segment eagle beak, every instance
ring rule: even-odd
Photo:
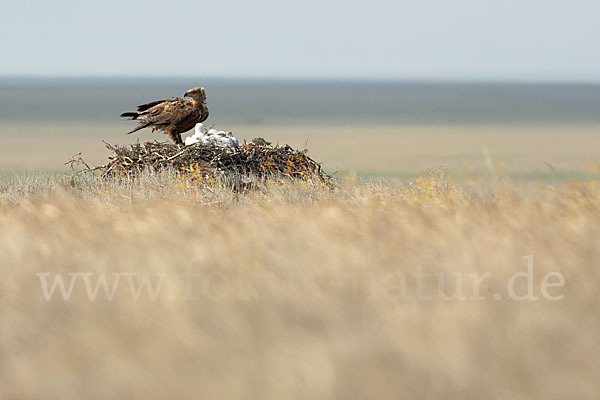
[[[188,97],[188,93],[187,91],[184,93],[184,97]]]

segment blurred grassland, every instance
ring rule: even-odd
[[[456,182],[442,169],[403,183],[356,179],[344,179],[334,191],[300,182],[266,183],[253,191],[238,194],[220,186],[194,187],[171,173],[148,175],[134,181],[100,181],[94,178],[39,175],[0,177],[0,321],[0,398],[46,399],[117,398],[142,399],[188,398],[251,399],[362,399],[439,398],[462,399],[597,399],[600,393],[597,378],[600,368],[600,320],[597,313],[600,281],[600,188],[596,181],[552,185],[515,185],[505,181]],[[101,296],[91,302],[79,286],[68,302],[58,296],[46,302],[36,273],[65,274],[72,272],[169,274],[164,289],[155,300],[143,295],[136,302],[121,287],[112,302]],[[437,273],[493,273],[480,289],[486,300],[442,300],[431,283],[424,288],[434,299],[425,301],[399,296],[396,275],[410,276],[418,267]],[[525,256],[534,255],[536,296],[541,278],[548,272],[561,272],[567,284],[554,290],[565,296],[563,300],[514,301],[505,297],[495,301],[490,294],[502,292],[511,273],[526,270]],[[190,268],[200,275],[194,284],[197,299],[184,301],[185,285],[178,277]]]
[[[556,181],[572,179],[586,180],[598,177],[600,161],[597,150],[600,146],[600,126],[592,124],[526,125],[381,125],[356,124],[326,125],[304,123],[281,125],[225,125],[217,128],[231,130],[242,140],[251,140],[256,137],[263,137],[275,143],[288,144],[295,148],[308,147],[313,158],[323,163],[323,167],[330,172],[338,171],[342,175],[350,173],[365,177],[385,177],[389,179],[408,179],[424,173],[430,168],[445,167],[450,169],[456,178],[463,179],[490,176],[482,150],[483,145],[488,149],[498,175],[521,181]],[[92,165],[102,164],[111,153],[104,148],[102,140],[115,144],[124,144],[139,140],[166,140],[165,135],[145,130],[130,136],[124,134],[130,126],[124,122],[120,124],[97,122],[81,123],[64,121],[56,122],[6,122],[0,122],[0,135],[2,139],[0,150],[0,175],[13,175],[29,170],[52,172],[66,171],[64,164],[73,154],[80,153]]]

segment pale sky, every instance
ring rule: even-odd
[[[281,0],[211,1],[43,0],[2,0],[0,16],[0,75],[73,76],[177,76],[275,78],[522,80],[600,81],[600,0],[387,0],[349,1],[306,0],[291,2]]]

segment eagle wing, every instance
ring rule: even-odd
[[[177,100],[177,98],[168,98],[170,99],[165,99],[153,101],[148,103],[137,106],[137,112],[142,112],[147,110],[161,103],[170,101]]]
[[[200,119],[201,115],[200,110],[195,107],[190,100],[174,98],[167,101],[164,101],[148,109],[145,120],[158,128],[169,126],[173,127],[177,131],[184,132],[190,129],[194,126],[196,121]]]
[[[193,105],[191,100],[176,98],[169,98],[171,99],[159,100],[138,106],[137,118],[141,123],[128,133],[132,133],[144,128],[151,126],[153,130],[169,128],[169,130],[179,133],[184,132],[192,128],[200,120],[204,117],[203,112]]]

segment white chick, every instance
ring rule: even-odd
[[[195,125],[195,131],[193,135],[186,138],[185,145],[190,145],[196,143],[200,143],[208,145],[210,144],[222,147],[239,147],[239,140],[233,136],[231,132],[221,131],[215,129],[211,129],[207,132],[202,122]]]

